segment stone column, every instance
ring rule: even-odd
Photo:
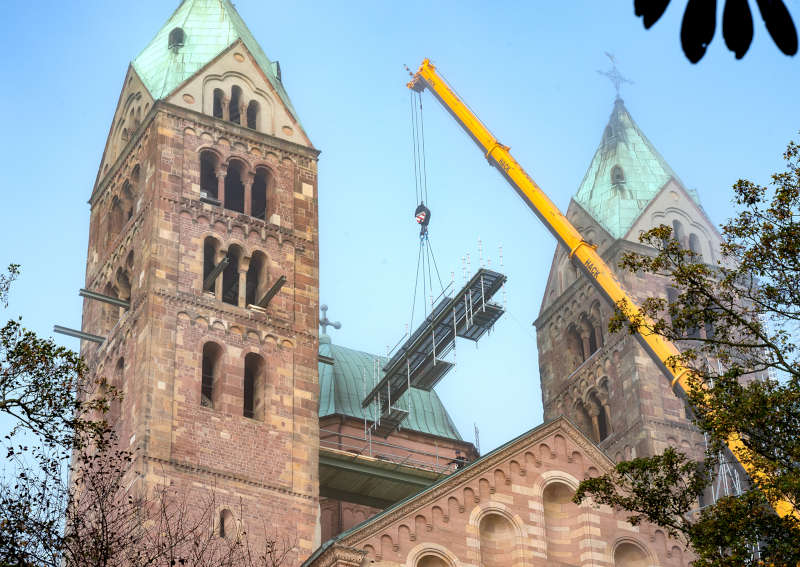
[[[227,172],[227,165],[219,165],[216,170],[217,179],[218,183],[218,199],[223,207],[225,203],[225,179]]]
[[[583,349],[583,358],[582,362],[589,358],[592,353],[591,351],[589,337],[588,332],[583,328],[581,334],[580,333]]]
[[[222,112],[223,114],[222,119],[226,121],[230,121],[230,115],[229,111],[230,105],[230,99],[226,97],[223,97],[221,102],[222,106]]]
[[[599,414],[599,410],[594,404],[587,406],[587,410],[591,418],[594,438],[598,443],[600,440],[599,422],[598,418]]]
[[[255,174],[251,172],[247,172],[243,177],[242,181],[244,188],[244,214],[248,216],[252,216],[252,187],[254,182]]]
[[[241,265],[247,263],[242,259],[239,270],[239,288],[238,290],[239,294],[238,301],[238,306],[242,307],[246,307],[246,282],[247,268]]]

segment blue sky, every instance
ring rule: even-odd
[[[280,60],[285,86],[320,156],[321,301],[330,305],[329,316],[344,325],[331,333],[335,343],[380,354],[402,336],[410,314],[418,241],[416,228],[408,94],[403,63],[413,68],[429,56],[465,100],[563,211],[580,183],[612,109],[614,90],[596,70],[610,67],[604,52],[615,53],[621,72],[635,82],[621,93],[631,114],[687,187],[697,189],[710,218],[718,224],[731,215],[730,186],[741,177],[765,183],[781,165],[780,153],[800,128],[797,100],[799,59],[784,57],[773,44],[756,13],[754,44],[743,61],[736,61],[718,33],[701,63],[693,66],[682,55],[678,37],[684,1],[674,0],[662,20],[647,32],[633,15],[632,2],[349,2],[240,0],[236,6],[271,60]],[[4,317],[23,315],[27,326],[48,336],[54,323],[79,328],[89,219],[88,199],[127,66],[165,21],[178,2],[147,0],[123,3],[79,0],[74,2],[5,3],[3,32],[0,36],[0,69],[5,86],[0,92],[4,131],[0,139],[4,201],[0,213],[3,241],[0,264],[21,263],[23,271]],[[483,452],[542,422],[534,321],[556,243],[433,98],[426,94],[424,104],[432,243],[441,272],[461,274],[461,258],[470,252],[473,270],[477,265],[477,240],[496,266],[499,245],[504,249],[508,313],[479,345],[458,343],[456,367],[436,388],[465,438],[472,439],[473,422],[479,425]],[[788,0],[789,11],[800,18],[800,2]],[[77,341],[57,336],[58,341],[77,349]]]

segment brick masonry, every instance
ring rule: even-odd
[[[132,300],[129,312],[87,300],[84,305],[84,330],[109,337],[103,345],[85,345],[82,352],[92,370],[122,390],[125,396],[115,415],[121,444],[136,451],[134,470],[143,488],[167,481],[200,498],[212,491],[218,507],[235,509],[250,537],[259,536],[262,526],[274,526],[276,533],[264,535],[297,541],[297,550],[290,564],[308,556],[319,543],[318,468],[318,295],[317,150],[286,141],[159,101],[150,110],[112,168],[100,180],[92,198],[86,287]],[[223,303],[218,293],[203,292],[204,239],[210,235],[220,243],[221,254],[235,243],[243,250],[239,267],[242,283],[254,252],[265,254],[268,285],[284,275],[287,283],[264,310]],[[261,166],[270,172],[270,199],[273,215],[265,221],[200,201],[200,150],[213,150],[223,165],[238,159],[249,173]],[[244,358],[251,352],[263,357],[262,420],[243,416]],[[211,341],[222,347],[213,409],[201,405],[201,375],[203,344]]]

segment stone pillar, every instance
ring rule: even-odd
[[[216,170],[217,179],[218,183],[218,199],[223,207],[225,203],[225,179],[227,172],[227,165],[219,165]]]
[[[244,188],[244,214],[248,216],[252,216],[252,187],[254,182],[255,174],[251,172],[247,172],[243,177],[242,181]]]
[[[223,114],[222,119],[226,121],[230,121],[230,114],[229,110],[230,106],[230,99],[226,97],[223,97],[221,102],[222,106],[222,112]]]
[[[244,104],[240,106],[240,123],[243,127],[247,127],[247,108],[246,104]]]
[[[242,307],[246,307],[246,282],[247,268],[241,265],[246,263],[243,258],[240,263],[239,274],[239,289],[238,306]]]
[[[585,361],[592,354],[590,346],[589,336],[585,329],[582,329],[581,336],[582,345],[583,349],[583,359],[581,362]]]
[[[598,396],[599,401],[600,399],[601,408],[600,408],[604,415],[607,429],[607,434],[610,435],[613,431],[608,397],[602,394]]]
[[[594,438],[598,443],[600,440],[599,422],[598,418],[599,414],[599,410],[594,404],[587,406],[587,410],[591,418],[591,419]]]

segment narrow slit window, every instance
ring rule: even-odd
[[[201,404],[203,407],[214,408],[218,378],[219,371],[222,355],[222,348],[215,343],[209,342],[204,345],[202,355],[201,397]]]
[[[216,171],[217,160],[213,153],[207,151],[201,153],[200,160],[200,185],[201,197],[209,198],[214,200],[218,200],[218,181]]]
[[[264,221],[268,220],[267,211],[269,179],[269,173],[263,168],[257,170],[255,178],[252,186],[251,201],[251,215]]]
[[[224,208],[238,212],[244,212],[244,187],[242,179],[243,178],[244,168],[240,162],[232,161],[228,167],[225,179],[225,185]]]
[[[259,103],[254,100],[249,102],[247,109],[247,128],[257,130],[258,128],[259,107]]]
[[[238,86],[232,86],[231,97],[229,105],[229,120],[237,124],[241,124],[240,108],[242,95],[242,89]]]
[[[213,94],[213,105],[212,114],[214,118],[222,119],[223,117],[224,92],[220,89],[214,89]]]

